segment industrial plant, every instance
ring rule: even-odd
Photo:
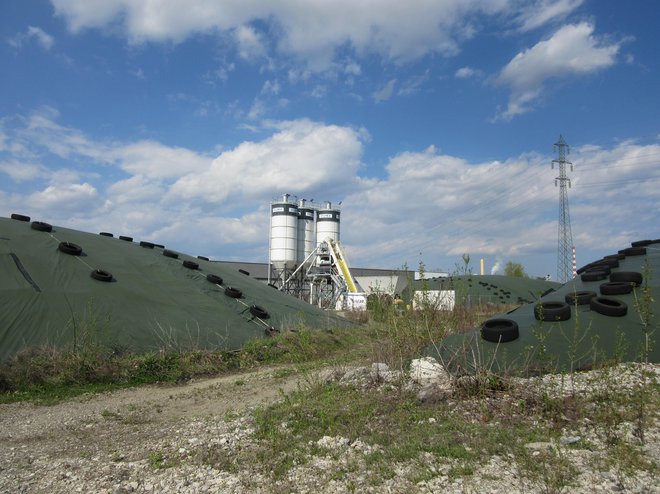
[[[271,203],[268,283],[278,289],[323,308],[358,310],[366,310],[366,294],[352,274],[340,241],[340,208],[327,201],[319,206],[305,199],[294,200],[290,194],[284,194],[280,199]]]

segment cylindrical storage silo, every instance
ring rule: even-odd
[[[296,204],[289,201],[289,194],[284,194],[282,201],[271,203],[271,230],[270,253],[270,263],[278,270],[290,269],[297,263],[297,257],[298,209]]]
[[[297,247],[298,263],[302,263],[311,253],[315,247],[316,236],[315,225],[315,210],[305,204],[305,200],[301,199],[298,204],[298,242]]]
[[[317,211],[316,238],[317,244],[329,238],[336,241],[340,241],[340,212],[338,208],[333,208],[331,202],[325,202],[324,206]]]

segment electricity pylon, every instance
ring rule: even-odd
[[[555,185],[560,187],[559,217],[558,224],[558,246],[557,269],[557,280],[562,283],[569,281],[573,276],[573,243],[570,218],[567,187],[571,188],[571,181],[566,175],[566,165],[570,165],[571,171],[573,171],[573,164],[566,159],[566,156],[571,150],[561,134],[558,142],[554,144],[554,148],[558,153],[558,159],[552,161],[552,169],[557,163],[559,170],[559,176],[555,178]]]

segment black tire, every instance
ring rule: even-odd
[[[170,258],[177,259],[178,259],[179,255],[179,254],[173,251],[167,249],[163,251],[163,255]]]
[[[78,256],[82,254],[82,247],[74,243],[68,242],[60,242],[58,248],[62,252],[71,255]]]
[[[104,282],[111,282],[113,278],[112,274],[109,272],[100,269],[96,269],[91,272],[91,277],[96,280]]]
[[[238,273],[239,272],[247,276],[248,276],[251,274],[247,271],[242,269],[238,269]]]
[[[600,263],[595,263],[597,264],[593,264],[584,272],[587,273],[602,271],[607,275],[610,275],[611,269],[609,265]]]
[[[585,305],[589,304],[590,299],[598,295],[593,291],[579,291],[565,295],[565,300],[567,304],[572,305]]]
[[[581,274],[581,280],[585,282],[590,281],[598,281],[603,280],[607,278],[607,273],[603,271],[588,271]]]
[[[608,266],[610,269],[619,267],[619,261],[618,259],[608,258],[604,258],[600,260],[593,264],[594,268],[596,266]]]
[[[638,286],[642,284],[643,280],[643,276],[640,272],[626,271],[618,271],[620,272],[615,272],[610,275],[610,282],[631,282]]]
[[[591,263],[586,265],[585,265],[581,267],[576,270],[576,274],[580,275],[581,274],[589,268],[592,264]]]
[[[52,230],[52,225],[49,224],[44,222],[38,221],[33,221],[31,224],[31,228],[38,231],[47,232],[51,232]]]
[[[206,278],[208,281],[214,284],[218,285],[222,285],[223,281],[223,279],[221,277],[214,274],[208,274]]]
[[[618,281],[612,282],[604,283],[600,285],[600,291],[601,295],[617,295],[628,294],[632,292],[635,283],[630,282]]]
[[[610,298],[599,296],[600,297],[595,297],[590,300],[590,309],[605,316],[616,317],[621,317],[626,315],[627,311],[627,305],[623,302],[617,299]]]
[[[120,235],[118,238],[125,241],[132,242],[133,240],[133,238],[129,236],[126,236]]]
[[[187,260],[184,260],[183,262],[183,266],[190,269],[196,270],[199,268],[199,264],[195,262]]]
[[[644,247],[631,247],[619,251],[620,254],[624,254],[626,256],[634,256],[645,255],[646,253],[646,248]]]
[[[268,312],[264,309],[261,307],[257,305],[251,305],[249,310],[252,315],[257,318],[262,319],[267,319],[270,317]]]
[[[542,302],[535,305],[534,310],[534,315],[537,320],[548,321],[564,321],[570,319],[571,313],[570,305],[565,302],[559,301],[549,301],[547,302]]]
[[[163,249],[166,247],[162,244],[155,244],[154,242],[154,247],[162,249]]]
[[[150,242],[146,241],[140,241],[139,245],[144,248],[154,249],[154,244]]]
[[[236,288],[229,286],[225,288],[225,292],[223,293],[229,297],[238,299],[242,297],[242,291]]]
[[[210,259],[208,257],[204,256],[197,256],[197,258],[205,261],[209,261]]]
[[[515,340],[519,337],[519,330],[517,322],[509,319],[499,318],[495,318],[484,322],[481,327],[481,338],[487,341],[497,343],[503,343]]]
[[[27,216],[20,214],[15,213],[11,214],[11,219],[12,219],[25,222],[29,222],[31,218],[28,216]]]
[[[648,239],[650,240],[645,240],[635,241],[631,243],[631,246],[634,247],[645,247],[653,243],[653,240],[652,240]]]
[[[109,237],[114,237],[114,235],[112,233],[108,232],[100,232],[99,235]]]
[[[621,260],[625,259],[625,255],[623,254],[614,254],[612,255],[607,255],[602,258],[605,259],[610,259]]]

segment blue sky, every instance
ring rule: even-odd
[[[579,265],[628,246],[629,241],[660,237],[660,110],[659,2],[639,0],[630,5],[612,0],[364,0],[199,1],[185,0],[27,0],[0,2],[0,216],[17,212],[54,224],[93,232],[108,231],[165,244],[171,248],[218,259],[263,262],[268,260],[269,202],[282,194],[342,204],[341,238],[351,265],[392,269],[424,262],[427,269],[453,271],[467,252],[476,271],[482,256],[488,272],[499,272],[508,260],[522,263],[530,275],[556,275],[559,189],[554,186],[553,145],[561,133],[571,146],[570,214]]]

